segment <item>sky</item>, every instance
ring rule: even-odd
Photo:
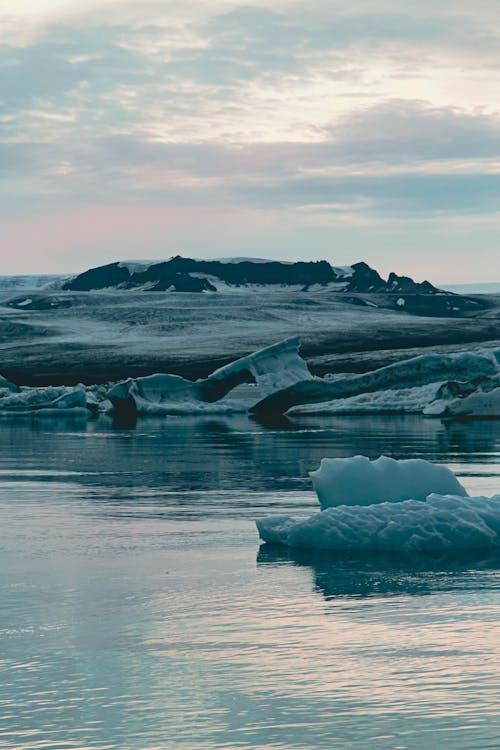
[[[496,0],[349,0],[247,0],[140,0],[0,0],[0,273],[69,273],[121,259],[162,259],[178,254],[194,257],[246,256],[290,260],[326,259],[338,265],[364,260],[386,275],[391,271],[437,282],[500,281],[500,3]]]

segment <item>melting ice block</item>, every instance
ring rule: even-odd
[[[299,548],[366,551],[441,552],[449,550],[495,548],[500,547],[500,494],[491,498],[479,497],[466,497],[432,494],[425,501],[409,500],[397,503],[380,503],[368,506],[343,506],[327,509],[309,518],[297,520],[286,516],[276,516],[256,521],[260,536],[263,541]]]
[[[305,519],[297,519],[287,516],[274,516],[256,521],[261,539],[266,542],[307,549],[355,550],[369,552],[438,552],[456,550],[500,548],[500,494],[491,498],[469,497],[452,472],[445,468],[419,459],[399,461],[383,456],[373,462],[362,455],[347,459],[323,459],[319,469],[310,473],[323,511]]]
[[[21,388],[18,392],[9,394],[4,396],[0,395],[0,411],[15,414],[26,414],[30,413],[47,414],[65,412],[86,413],[87,407],[86,391],[83,387],[50,386],[42,388]]]
[[[420,459],[397,460],[383,455],[373,461],[363,455],[350,458],[324,458],[317,470],[310,473],[322,510],[334,506],[344,505],[355,506],[360,505],[365,506],[383,502],[397,502],[409,499],[424,500],[431,492],[464,496],[468,494],[449,468]]]

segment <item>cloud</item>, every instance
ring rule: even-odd
[[[496,211],[495,196],[500,165],[500,118],[479,113],[475,116],[457,109],[429,107],[425,102],[389,101],[351,113],[322,131],[323,140],[316,142],[249,143],[243,144],[209,143],[165,143],[138,135],[106,134],[76,144],[71,137],[63,144],[48,143],[0,144],[0,166],[5,174],[24,178],[29,195],[37,186],[46,195],[65,202],[72,197],[87,203],[114,195],[127,202],[163,202],[169,205],[200,205],[204,202],[233,205],[287,209],[321,206],[326,209],[393,216],[412,213],[434,215],[438,212],[485,213]]]
[[[173,2],[162,0],[89,0],[85,5],[71,0],[19,0],[6,16],[0,8],[0,35],[5,41],[0,50],[0,165],[3,218],[65,213],[68,231],[79,212],[96,217],[95,206],[135,207],[146,217],[145,206],[206,217],[208,208],[242,217],[242,232],[256,232],[252,216],[270,214],[286,223],[292,217],[320,225],[329,216],[340,222],[426,220],[495,216],[500,166],[500,114],[496,111],[499,37],[495,2],[480,0],[481,12],[464,0],[439,4],[425,0],[404,9],[397,0],[354,0],[348,6],[339,0],[276,0],[272,8],[263,0],[250,3],[231,0]],[[120,224],[116,210],[100,245],[97,236],[89,233],[89,245],[102,247]]]

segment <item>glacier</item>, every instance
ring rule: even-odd
[[[366,457],[359,456],[352,458],[328,460],[323,459],[319,469],[311,474],[322,510],[308,518],[298,519],[288,516],[271,516],[256,521],[258,532],[264,542],[298,548],[372,552],[442,552],[456,550],[500,548],[500,494],[492,497],[469,497],[452,472],[445,468],[423,460],[396,461],[383,456],[371,463]],[[414,491],[409,497],[413,481]]]

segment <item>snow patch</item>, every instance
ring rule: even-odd
[[[354,274],[354,270],[352,266],[332,266],[332,269],[337,276],[346,279],[351,278]]]

